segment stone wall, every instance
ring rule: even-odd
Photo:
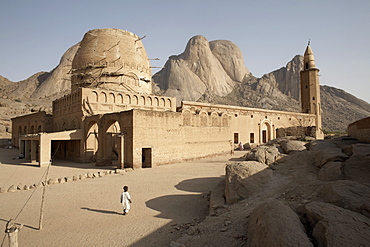
[[[357,139],[360,141],[370,143],[370,117],[368,117],[363,119],[362,119],[352,123],[348,126],[348,135]]]

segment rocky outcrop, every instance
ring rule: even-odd
[[[181,100],[187,100],[196,101],[206,92],[220,96],[226,96],[232,91],[236,82],[243,82],[249,75],[249,71],[245,68],[243,56],[240,50],[235,44],[230,41],[224,40],[219,40],[210,42],[204,37],[200,35],[191,38],[188,43],[184,52],[177,56],[171,56],[166,63],[164,68],[156,74],[154,78],[155,82],[163,94],[177,98],[177,102],[181,103]]]
[[[268,166],[259,162],[253,161],[244,161],[246,162],[235,163],[226,165],[225,190],[225,199],[228,204],[234,203],[240,200],[254,195],[260,192],[264,189],[266,184],[270,181],[273,172]]]
[[[308,238],[305,232],[305,229],[298,216],[290,207],[277,200],[274,200],[262,203],[256,206],[256,208],[251,213],[248,226],[247,241],[247,247],[253,247],[278,246],[291,247],[302,246],[312,247],[313,245]]]
[[[246,157],[245,157],[247,161],[256,161],[262,163],[266,165],[270,165],[274,163],[278,160],[280,153],[277,147],[273,146],[264,145],[253,149],[248,153],[247,153]]]
[[[369,187],[353,181],[343,180],[339,180],[332,182],[326,183],[318,188],[318,192],[320,196],[325,202],[333,204],[342,208],[348,209],[352,211],[357,212],[366,216],[370,218],[370,189]]]
[[[283,67],[266,74],[260,78],[254,77],[245,66],[243,55],[240,50],[233,42],[225,40],[208,41],[205,37],[199,35],[190,39],[184,52],[179,55],[171,56],[166,63],[164,68],[153,76],[154,83],[157,85],[155,93],[176,97],[178,105],[183,100],[198,101],[278,110],[300,112],[299,96],[299,72],[302,67],[302,56],[297,55]],[[27,79],[19,82],[12,82],[5,78],[0,76],[0,98],[5,99],[26,101],[32,99],[32,104],[46,108],[51,107],[51,100],[61,97],[70,91],[71,62],[78,48],[78,44],[71,47],[63,56],[59,65],[49,72],[38,72]],[[321,96],[323,116],[323,129],[331,131],[345,131],[349,123],[370,115],[370,104],[342,90],[327,86],[321,86]],[[0,104],[6,112],[12,112],[18,105],[11,104],[7,101]],[[2,120],[8,122],[4,125],[10,126],[10,119],[13,115],[0,115]],[[40,99],[45,99],[45,102],[33,102]],[[21,113],[27,113],[27,109]]]
[[[318,178],[323,181],[335,181],[340,179],[343,178],[343,167],[342,162],[328,162],[322,167],[321,168],[318,174]]]
[[[29,78],[23,81],[15,83],[18,85],[11,92],[7,95],[12,98],[30,98],[34,99],[43,98],[48,98],[53,99],[58,98],[62,96],[70,91],[70,87],[72,62],[73,58],[77,51],[79,44],[76,44],[67,50],[62,57],[58,66],[57,66],[50,72],[40,72],[35,74]],[[51,105],[51,101],[49,104]]]
[[[352,145],[352,154],[349,159],[344,162],[344,178],[350,180],[365,184],[370,187],[370,144],[365,144],[359,143]]]
[[[225,104],[288,111],[300,112],[300,86],[299,81],[303,58],[301,55],[297,55],[283,67],[264,75],[260,78],[253,77],[244,66],[241,53],[238,47],[230,41],[214,41],[208,42],[203,36],[195,36],[188,42],[186,50],[178,56],[171,56],[161,71],[156,74],[153,78],[158,87],[158,93],[177,98],[178,103],[182,100],[198,101],[221,104]],[[325,130],[336,131],[345,131],[349,123],[370,115],[370,104],[347,93],[342,90],[327,86],[321,86],[321,97],[323,114],[323,126]],[[238,83],[230,84],[230,80]]]
[[[326,246],[330,247],[339,246],[367,246],[370,241],[370,237],[369,230],[370,222],[369,218],[357,213],[333,205],[328,203],[316,202],[311,202],[299,208],[299,211],[303,217],[307,219],[309,225],[312,230],[312,237],[317,246]]]
[[[301,151],[306,150],[306,148],[305,143],[301,141],[291,140],[290,141],[284,142],[280,145],[283,150],[286,154],[288,154],[295,151]]]

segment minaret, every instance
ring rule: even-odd
[[[323,139],[324,135],[322,131],[321,109],[320,88],[318,76],[319,70],[315,64],[314,55],[310,46],[310,42],[309,42],[304,54],[304,60],[303,69],[300,73],[301,91],[301,104],[303,113],[314,114],[316,115],[316,119],[315,123],[316,129],[316,139]]]

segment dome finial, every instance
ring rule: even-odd
[[[309,38],[308,42],[308,46],[310,46],[310,42],[311,40]]]

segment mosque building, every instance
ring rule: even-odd
[[[140,37],[130,32],[117,29],[97,29],[86,32],[72,63],[71,93],[52,102],[52,115],[41,112],[12,118],[12,141],[26,160],[37,163],[41,166],[48,165],[53,156],[81,162],[94,162],[99,166],[115,164],[119,168],[145,168],[226,153],[230,152],[238,142],[255,146],[281,136],[282,131],[297,127],[303,129],[305,133],[319,139],[323,138],[321,122],[320,89],[313,53],[308,44],[304,56],[304,68],[301,72],[301,97],[302,113],[289,112],[196,102],[182,101],[180,107],[176,107],[176,98],[152,94],[152,75],[148,57]]]

